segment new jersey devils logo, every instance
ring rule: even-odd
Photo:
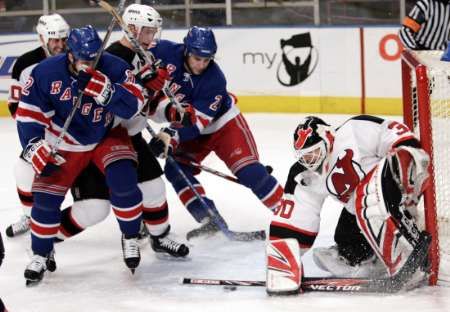
[[[347,203],[351,195],[360,181],[365,175],[363,171],[357,162],[353,161],[354,152],[350,149],[346,149],[344,157],[338,157],[334,166],[327,178],[327,187],[329,192],[337,197],[341,202]]]
[[[298,137],[294,144],[295,149],[298,150],[302,148],[311,134],[313,130],[310,128],[309,128],[305,130],[301,129],[299,129],[297,133]]]

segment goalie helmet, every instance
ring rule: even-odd
[[[333,143],[333,131],[329,124],[325,123],[322,119],[312,116],[308,116],[298,125],[294,133],[294,151],[298,162],[306,168],[312,171],[318,170],[323,163],[329,153],[331,152]]]
[[[61,15],[57,14],[52,14],[50,15],[44,15],[39,18],[36,28],[37,33],[41,36],[42,43],[47,55],[51,55],[48,49],[48,43],[49,39],[58,39],[67,38],[69,34],[70,28],[66,21]]]
[[[73,56],[77,60],[91,61],[95,59],[102,45],[102,41],[99,36],[96,30],[90,25],[84,27],[72,29],[69,35],[67,42],[68,50]]]
[[[138,36],[143,26],[144,27],[155,28],[157,31],[154,37],[154,41],[158,41],[161,35],[162,23],[162,19],[159,13],[152,7],[147,5],[137,4],[130,4],[125,10],[122,16],[124,21],[127,26],[134,25],[136,28]]]
[[[209,28],[202,28],[195,26],[189,29],[189,31],[183,41],[185,45],[186,52],[198,56],[203,57],[214,58],[217,50],[217,46],[215,38],[213,31]]]

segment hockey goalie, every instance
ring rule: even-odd
[[[335,232],[335,245],[328,248],[314,248],[313,258],[317,266],[335,277],[354,278],[394,277],[407,262],[417,245],[422,235],[428,235],[419,231],[415,221],[419,199],[430,180],[428,170],[430,159],[410,130],[402,123],[365,115],[352,117],[335,130],[319,117],[308,117],[300,123],[294,133],[294,149],[297,160],[290,170],[286,184],[282,203],[275,212],[270,225],[270,239],[267,246],[267,274],[266,287],[269,294],[291,294],[300,292],[303,272],[301,257],[313,244],[318,233],[322,206],[327,196],[331,196],[342,204],[343,208]]]

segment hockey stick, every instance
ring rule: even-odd
[[[234,176],[223,173],[214,169],[195,162],[191,160],[180,157],[175,157],[176,160],[181,163],[189,166],[193,168],[201,170],[212,174],[230,181],[239,184],[241,184],[238,178]],[[274,169],[270,166],[266,165],[265,167],[269,174],[271,174],[273,170]]]
[[[126,37],[132,45],[137,54],[145,60],[149,64],[156,68],[159,64],[159,61],[156,60],[154,56],[150,51],[146,50],[140,45],[138,41],[125,23],[119,13],[108,3],[105,1],[101,0],[96,3],[112,15],[117,21],[119,25],[125,33]],[[179,101],[175,97],[173,93],[170,89],[166,80],[163,90],[164,94],[168,97],[169,101],[174,104],[179,112],[184,112],[184,109]]]
[[[368,293],[394,293],[402,290],[411,279],[414,274],[426,261],[431,240],[431,236],[427,232],[422,232],[417,245],[409,257],[400,271],[395,275],[391,277],[375,279],[353,278],[314,277],[305,277],[302,279],[301,290],[306,291],[337,292]],[[214,286],[230,286],[229,290],[235,290],[234,286],[262,287],[267,285],[265,281],[213,279],[182,278],[181,284],[193,285]]]
[[[55,155],[72,121],[77,110],[81,103],[83,95],[83,90],[79,90],[76,103],[74,103],[70,112],[64,123],[63,127],[60,133],[51,149],[51,155]],[[107,31],[103,40],[101,48],[99,50],[92,67],[95,69],[101,57],[112,32],[116,21],[114,17],[108,26]],[[123,9],[126,0],[121,0],[118,5],[118,10],[120,13]]]
[[[232,240],[247,241],[257,239],[265,239],[265,231],[247,232],[236,232],[229,230],[226,224],[221,220],[218,217],[214,212],[207,204],[195,188],[170,154],[168,155],[167,160],[177,171],[182,177],[199,200],[210,216],[212,220],[228,238]],[[127,26],[120,15],[110,4],[101,0],[97,4],[110,13],[116,20],[125,33],[128,39],[136,51],[148,64],[156,66],[157,62],[152,54],[141,46]],[[181,105],[176,99],[171,91],[166,84],[163,89],[163,91],[172,103],[175,103],[177,109],[182,111],[183,109]],[[148,123],[146,128],[153,138],[157,135]]]
[[[175,157],[176,160],[181,163],[189,166],[196,169],[202,170],[209,173],[213,174],[235,183],[241,184],[237,178],[233,176],[223,173],[195,162],[181,157]]]
[[[167,155],[167,160],[175,169],[180,175],[187,184],[189,188],[200,202],[203,207],[207,212],[212,220],[219,228],[223,232],[225,236],[231,240],[240,241],[265,240],[266,236],[264,230],[257,231],[243,232],[239,232],[230,230],[226,224],[222,221],[206,202],[203,197],[202,197],[175,160],[171,155]],[[157,136],[152,127],[147,123],[146,129],[153,138]]]

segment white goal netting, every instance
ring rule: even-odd
[[[431,118],[431,129],[426,130],[432,132],[432,150],[434,165],[434,175],[433,180],[435,187],[434,199],[437,212],[437,218],[439,247],[440,263],[439,267],[438,284],[446,284],[450,287],[450,62],[444,62],[440,61],[442,51],[417,51],[412,53],[420,63],[426,66],[426,70],[429,81],[429,98]],[[417,82],[417,78],[414,70],[411,70],[412,96],[412,107],[414,128],[414,132],[420,137],[419,132],[419,118]]]

